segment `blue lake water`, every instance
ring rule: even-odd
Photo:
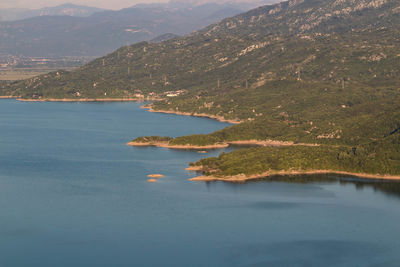
[[[140,108],[140,103],[26,103],[13,100],[0,100],[0,267],[38,266],[42,267],[67,266],[400,266],[400,186],[396,183],[378,183],[324,176],[273,179],[242,184],[189,182],[188,178],[196,175],[184,170],[188,163],[206,156],[217,156],[221,150],[204,154],[188,151],[178,151],[159,148],[130,148],[124,144],[134,137],[153,134],[173,136],[211,132],[227,125],[213,120],[172,115],[150,113]],[[166,176],[156,183],[148,183],[146,174],[161,173]]]

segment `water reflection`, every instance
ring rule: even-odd
[[[371,179],[352,177],[345,177],[332,174],[320,174],[316,175],[299,175],[287,176],[279,175],[266,178],[259,179],[247,181],[246,183],[257,183],[280,182],[284,183],[307,184],[329,183],[333,184],[337,183],[344,186],[350,185],[354,185],[357,190],[363,190],[369,188],[371,188],[378,192],[382,192],[387,195],[394,196],[400,198],[400,181],[385,180],[379,179]],[[231,184],[234,186],[239,186],[236,184]]]
[[[300,240],[298,241],[250,244],[242,246],[239,248],[233,248],[227,256],[227,261],[233,266],[259,267],[264,266],[327,266],[328,261],[330,266],[368,266],[377,265],[382,266],[383,261],[379,256],[386,249],[377,245],[367,242],[349,240],[345,241],[335,240]],[[393,266],[386,263],[385,266]],[[290,251],[290,256],[287,255]]]

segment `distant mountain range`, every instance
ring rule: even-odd
[[[0,21],[12,21],[25,19],[40,16],[64,16],[87,17],[91,15],[96,12],[104,11],[104,9],[93,7],[84,6],[71,4],[65,4],[53,7],[49,7],[38,9],[11,8],[0,9]]]
[[[71,5],[64,5],[52,8],[38,10],[38,15],[45,14],[47,16],[39,16],[23,20],[0,22],[0,54],[22,55],[32,57],[90,56],[101,56],[122,46],[143,41],[149,41],[167,33],[178,35],[184,35],[220,20],[240,13],[252,5],[246,4],[223,4],[209,3],[201,5],[183,4],[173,2],[166,4],[143,4],[117,11],[100,11],[96,9]],[[69,16],[58,16],[61,14]],[[90,13],[90,16],[83,17]]]

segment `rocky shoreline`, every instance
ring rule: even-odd
[[[189,181],[199,181],[208,182],[221,181],[237,183],[242,183],[251,180],[266,178],[273,176],[281,175],[285,176],[300,175],[328,174],[332,174],[349,176],[354,177],[367,179],[382,180],[400,180],[400,176],[392,175],[371,174],[363,173],[356,173],[343,171],[327,170],[298,170],[296,171],[269,171],[262,173],[258,174],[250,175],[241,174],[232,176],[200,176],[189,179]],[[193,167],[187,168],[187,170],[196,171],[201,171],[202,166],[197,166]]]
[[[171,145],[167,142],[128,142],[127,144],[128,146],[145,147],[150,146],[166,148],[172,149],[187,150],[195,150],[214,149],[218,149],[225,148],[229,146],[229,144],[224,143],[205,146],[187,145]]]
[[[226,142],[203,146],[186,144],[188,145],[172,145],[167,142],[136,142],[132,141],[127,143],[128,146],[144,147],[151,146],[167,148],[174,149],[180,149],[184,150],[187,149],[200,150],[217,149],[226,148],[232,145],[243,146],[248,146],[252,145],[257,146],[320,146],[317,144],[295,143],[290,141],[286,141],[264,140],[242,140],[240,141],[236,141]]]
[[[95,98],[75,99],[64,98],[60,99],[53,98],[33,99],[27,99],[17,98],[18,101],[27,102],[135,102],[144,101],[148,99],[136,98]]]
[[[148,109],[149,112],[160,113],[168,114],[172,114],[188,116],[201,117],[213,119],[223,122],[234,124],[238,124],[242,122],[244,122],[238,119],[226,119],[222,116],[210,115],[211,114],[201,113],[196,113],[184,112],[169,110],[155,110],[153,109],[151,104],[149,105],[145,105],[140,108]]]

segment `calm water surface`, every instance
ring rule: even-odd
[[[187,151],[177,151],[159,148],[137,148],[124,146],[126,141],[138,136],[155,134],[173,136],[211,132],[227,125],[213,120],[151,113],[141,109],[138,103],[24,103],[12,100],[0,100],[0,267],[39,266],[43,267],[66,266],[400,266],[400,186],[395,183],[377,183],[323,176],[274,179],[243,184],[215,183],[193,183],[186,180],[195,174],[183,170],[189,162],[198,160],[205,155]],[[157,183],[148,183],[146,174],[161,173],[166,176]],[[222,151],[213,151],[206,156],[214,156]]]

